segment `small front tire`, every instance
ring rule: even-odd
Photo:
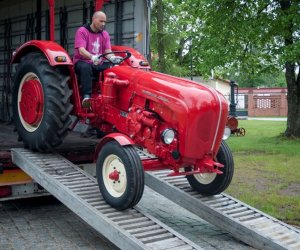
[[[224,191],[228,187],[231,182],[233,176],[234,168],[234,163],[232,154],[228,146],[225,141],[222,141],[220,148],[217,154],[217,161],[224,165],[224,167],[220,169],[224,174],[208,173],[190,175],[186,176],[186,177],[192,188],[200,193],[200,194],[210,196],[208,195],[213,195],[218,194]]]
[[[115,141],[110,141],[103,146],[98,156],[96,167],[97,177],[99,188],[106,202],[118,210],[124,210],[128,208],[131,208],[139,202],[142,196],[144,189],[144,170],[140,158],[132,145],[122,146]]]

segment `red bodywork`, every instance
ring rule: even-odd
[[[151,71],[148,66],[140,66],[145,60],[141,54],[134,50],[126,47],[116,46],[112,50],[129,50],[132,56],[120,66],[114,67],[105,71],[104,80],[98,83],[97,89],[101,89],[101,94],[94,94],[91,111],[83,113],[80,106],[75,107],[75,112],[84,119],[89,118],[92,125],[108,133],[116,131],[131,139],[135,144],[147,149],[148,152],[154,154],[159,159],[144,163],[145,169],[170,168],[174,170],[174,174],[186,174],[210,172],[222,173],[218,168],[223,166],[214,161],[221,142],[228,114],[228,104],[224,97],[214,89],[196,83],[191,81]],[[166,128],[173,128],[177,133],[174,141],[168,145],[161,140],[161,135]],[[195,166],[191,172],[185,173],[184,167]],[[109,134],[110,139],[117,139]],[[102,147],[100,143],[98,150]]]

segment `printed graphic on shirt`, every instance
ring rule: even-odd
[[[97,54],[99,53],[100,49],[99,37],[97,37],[96,41],[93,42],[92,45],[93,46],[92,53]]]

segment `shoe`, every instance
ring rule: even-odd
[[[84,97],[82,103],[82,107],[85,108],[90,108],[91,106],[91,104],[90,95],[84,95]]]

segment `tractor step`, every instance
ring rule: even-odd
[[[165,170],[161,171],[145,172],[145,184],[155,191],[200,217],[222,229],[229,232],[236,238],[258,249],[300,249],[300,230],[299,230],[276,219],[224,193],[212,196],[203,196],[191,188],[187,180],[184,176],[171,177],[167,175],[171,172]]]
[[[57,154],[48,154],[36,153],[25,149],[17,148],[11,150],[13,162],[22,169],[38,183],[101,234],[118,247],[122,249],[164,249],[169,248],[176,249],[202,249],[189,240],[153,217],[147,214],[137,207],[123,211],[118,211],[107,204],[100,193],[96,179],[88,174],[72,163],[63,157]]]

